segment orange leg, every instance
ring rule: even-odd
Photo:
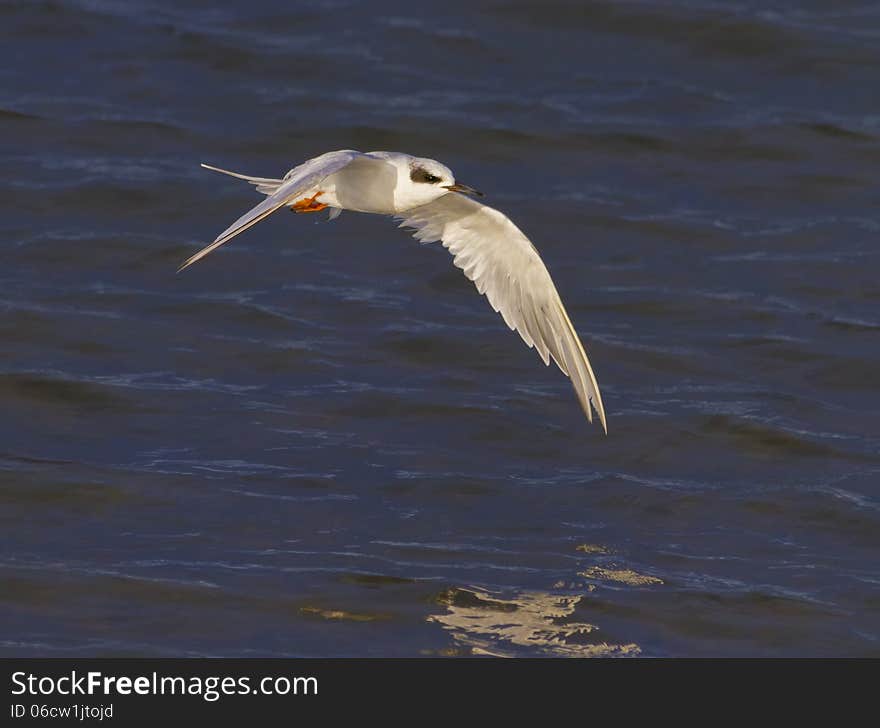
[[[300,213],[316,212],[324,209],[328,206],[317,201],[317,199],[323,192],[319,191],[310,198],[302,199],[290,205],[291,212]]]

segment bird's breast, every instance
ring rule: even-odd
[[[332,189],[339,207],[347,210],[388,215],[398,212],[396,203],[395,192],[397,185],[397,169],[392,165],[378,160],[356,161],[326,179],[324,183]]]

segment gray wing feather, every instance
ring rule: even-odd
[[[546,365],[552,359],[571,380],[582,408],[592,422],[591,403],[607,435],[607,424],[599,387],[583,346],[570,320],[548,271],[535,248],[525,235],[501,212],[453,192],[425,205],[408,210],[399,217],[402,227],[413,228],[416,239],[424,243],[438,241],[454,256],[454,262],[486,297],[493,309],[501,315],[510,329],[517,330],[526,344],[536,349]]]
[[[275,189],[266,199],[243,215],[225,230],[209,245],[200,250],[184,262],[177,271],[179,272],[201,259],[242,232],[259,222],[280,208],[286,205],[330,175],[347,166],[353,159],[364,155],[352,150],[330,152],[310,160],[288,172]],[[267,178],[254,178],[210,167],[208,168],[250,181],[258,179],[260,183],[254,182],[258,187],[264,183],[278,181]]]

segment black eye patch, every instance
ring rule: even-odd
[[[413,182],[433,184],[439,182],[441,178],[431,174],[423,168],[419,167],[412,170],[410,177]]]

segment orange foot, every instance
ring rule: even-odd
[[[323,192],[319,191],[310,198],[302,199],[290,205],[291,212],[302,213],[316,212],[325,209],[328,205],[318,202],[317,199]]]

